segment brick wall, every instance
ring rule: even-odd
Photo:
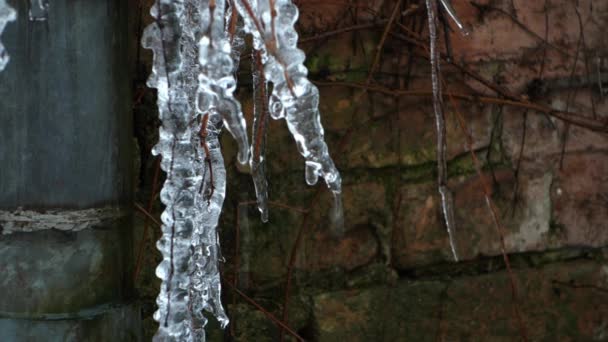
[[[521,337],[521,321],[530,340],[608,340],[608,278],[605,247],[608,241],[608,116],[606,96],[601,94],[599,82],[608,88],[607,2],[586,0],[510,1],[453,1],[459,14],[472,30],[471,36],[450,32],[451,62],[443,61],[446,97],[449,185],[455,196],[455,243],[461,262],[453,262],[436,185],[435,126],[431,100],[425,7],[416,1],[402,1],[401,12],[383,44],[379,67],[363,91],[387,19],[397,1],[359,1],[349,7],[340,1],[301,1],[300,33],[312,79],[319,83],[325,137],[344,179],[345,234],[336,237],[329,219],[332,199],[322,185],[313,188],[305,186],[303,163],[283,121],[270,123],[268,153],[271,206],[270,223],[262,224],[254,206],[241,203],[254,199],[253,187],[247,169],[237,166],[235,144],[228,135],[223,141],[228,169],[228,193],[221,225],[222,241],[226,259],[223,275],[231,282],[236,274],[239,288],[277,317],[283,317],[288,271],[292,268],[286,323],[308,340],[337,341],[516,340]],[[279,327],[225,285],[226,300],[233,323],[230,333],[239,341],[277,341]],[[483,166],[482,174],[489,182],[492,202],[496,205],[513,269],[512,278],[505,269],[498,230],[487,207],[481,178],[471,161],[470,146]],[[248,78],[249,66],[246,60],[240,73],[240,95],[250,124],[252,104]],[[154,251],[150,246],[141,283],[153,283]],[[152,299],[157,285],[141,288]],[[210,340],[219,340],[221,333],[212,329]],[[467,123],[464,130],[458,123],[459,116]],[[512,281],[517,289],[516,300],[512,295]],[[442,36],[442,51],[448,53]]]

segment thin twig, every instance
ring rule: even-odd
[[[254,200],[250,201],[244,201],[237,204],[236,216],[235,240],[236,238],[235,247],[235,264],[233,286],[234,290],[238,288],[238,282],[237,282],[240,265],[239,266],[240,260],[239,252],[240,246],[240,210],[241,206],[257,205],[257,201]],[[304,209],[287,205],[278,202],[270,201],[267,203],[272,206],[285,209],[290,210],[297,212],[301,214],[308,214],[309,210]],[[234,336],[234,328],[231,324],[231,332]],[[233,298],[233,306],[236,304],[234,296]],[[282,321],[286,322],[285,317]]]
[[[532,110],[549,115],[565,122],[597,132],[604,133],[608,133],[608,128],[604,122],[586,117],[574,112],[558,110],[544,105],[522,100],[513,100],[495,97],[453,92],[444,92],[443,97],[447,96],[458,100],[462,100],[472,102],[479,102],[489,104],[499,104]],[[355,88],[366,88],[370,91],[377,92],[393,96],[415,96],[432,97],[432,91],[424,90],[395,90],[380,86],[373,85],[369,86],[360,83],[350,82],[326,82],[316,81],[315,84],[319,86],[341,86]]]
[[[208,127],[209,113],[207,113],[202,116],[201,128],[199,129],[200,144],[203,149],[205,153],[205,158],[204,160],[209,171],[210,190],[209,194],[206,195],[207,199],[207,203],[209,204],[212,197],[215,189],[212,162],[211,158],[211,154],[206,139],[208,135],[207,128]],[[204,177],[202,178],[199,193],[202,193],[204,187],[205,181]]]
[[[579,38],[571,71],[570,76],[569,84],[571,88],[576,72],[576,68],[583,43],[583,28],[581,23],[580,27]],[[560,157],[559,164],[560,169],[563,169],[563,163],[569,135],[570,129],[570,124],[566,122],[562,136],[562,141]],[[566,101],[566,111],[569,110],[572,103],[575,99],[578,92],[578,87],[571,91],[573,92],[569,92]],[[578,7],[575,7],[576,11],[578,15]],[[580,22],[580,14],[578,17]]]
[[[542,37],[530,29],[513,15],[507,12],[500,8],[489,5],[481,4],[477,3],[473,1],[470,1],[471,5],[472,5],[481,11],[494,11],[503,15],[509,18],[513,23],[519,27],[525,32],[540,41],[545,45],[549,47],[563,55],[568,57],[572,57],[566,50],[553,44]]]
[[[379,43],[376,48],[376,53],[365,83],[369,85],[378,66],[385,42],[389,32],[392,28],[392,25],[396,17],[398,12],[401,5],[402,0],[398,0],[395,5],[389,20],[386,26]]]
[[[144,247],[146,244],[146,238],[149,226],[149,219],[147,216],[144,222],[144,227],[138,249],[136,265],[135,265],[133,278],[135,283],[137,281],[138,275],[141,269],[142,260]],[[160,173],[160,167],[161,157],[159,156],[155,164],[155,170],[152,183],[152,191],[150,195],[147,207],[147,211],[150,212],[152,211],[152,207],[156,198],[156,194],[158,186],[158,180]]]
[[[293,246],[291,250],[290,257],[287,270],[286,281],[283,306],[282,318],[284,322],[288,322],[288,309],[292,276],[295,265],[297,254],[298,248],[304,235],[305,228],[308,227],[309,214],[307,213],[304,217],[300,226],[296,239]],[[321,191],[317,190],[311,201],[311,204],[317,202],[319,197],[320,197]],[[280,342],[284,341],[284,334],[283,329],[281,329],[280,336]]]
[[[486,177],[483,173],[481,164],[475,153],[473,146],[473,138],[469,132],[468,128],[464,119],[453,98],[449,97],[451,104],[460,127],[465,136],[466,146],[470,153],[473,164],[477,174],[480,178],[482,184],[482,188],[486,204],[488,208],[493,222],[499,236],[501,253],[509,276],[513,306],[522,339],[528,342],[527,331],[519,308],[518,300],[517,287],[514,274],[511,266],[509,257],[507,253],[504,228],[499,218],[498,210],[491,198],[492,191],[489,183]]]
[[[514,173],[514,183],[512,205],[511,209],[512,211],[512,216],[514,216],[517,205],[519,194],[519,186],[520,184],[519,179],[521,168],[521,163],[523,158],[525,145],[526,142],[528,110],[524,110],[523,116],[522,121],[523,119],[522,126],[522,135],[520,143],[520,147],[517,161]]]
[[[229,26],[229,31],[230,45],[233,46],[233,42],[235,38],[237,29],[238,18],[238,14],[237,9],[235,4],[235,0],[229,0],[231,11]]]
[[[290,334],[295,338],[300,341],[304,342],[305,340],[285,323],[277,318],[265,309],[254,300],[241,291],[237,287],[233,287],[232,283],[224,280],[224,283],[228,284],[232,289],[236,293],[261,312],[268,318]]]
[[[143,214],[145,218],[149,219],[149,220],[160,228],[162,225],[157,219],[140,204],[138,203],[134,203],[134,207],[142,214]]]
[[[380,25],[388,22],[388,20],[380,20],[373,23],[360,24],[346,27],[338,29],[331,31],[324,32],[310,37],[306,37],[299,40],[299,43],[304,44],[331,37],[344,33],[349,32],[368,29],[376,27]]]
[[[254,64],[258,74],[258,84],[253,85],[260,87],[254,91],[259,91],[260,99],[254,98],[254,102],[260,100],[259,103],[255,103],[255,106],[261,110],[260,116],[258,119],[258,125],[255,130],[255,140],[253,153],[255,161],[259,163],[263,147],[262,143],[265,139],[267,128],[267,110],[266,106],[268,98],[266,91],[266,82],[263,67],[262,56],[262,52],[256,49],[255,54],[255,59]]]

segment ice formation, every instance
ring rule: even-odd
[[[443,110],[443,98],[441,81],[440,76],[440,53],[437,47],[437,37],[438,13],[437,2],[433,0],[426,0],[426,4],[428,16],[430,50],[431,74],[432,78],[433,104],[435,117],[437,138],[437,168],[438,190],[441,199],[442,213],[448,234],[451,251],[455,261],[458,261],[458,255],[455,242],[455,227],[454,202],[453,195],[447,184],[447,168],[446,153],[447,149],[445,116]],[[468,30],[460,20],[451,4],[450,0],[439,0],[446,11],[459,28],[464,35],[468,34]]]
[[[459,18],[455,10],[452,5],[450,0],[439,0],[442,5],[444,9],[457,26],[462,33],[462,34],[467,35],[470,33],[468,29],[464,24]]]
[[[299,152],[305,159],[305,181],[310,185],[315,185],[320,175],[337,198],[333,217],[337,222],[342,217],[339,196],[341,189],[341,178],[330,156],[325,141],[318,108],[319,100],[319,91],[307,78],[308,71],[303,64],[305,57],[303,51],[297,48],[298,36],[294,26],[299,14],[297,7],[289,0],[236,0],[237,6],[244,20],[245,31],[254,37],[254,48],[261,53],[265,79],[273,84],[268,108],[272,118],[276,119],[285,118],[289,129],[296,142]],[[266,208],[261,207],[263,217]]]
[[[261,214],[261,218],[263,222],[268,222],[268,183],[266,177],[266,160],[265,156],[266,134],[266,128],[268,124],[268,112],[267,108],[268,92],[267,82],[262,69],[262,54],[260,50],[254,50],[252,54],[252,66],[254,115],[252,133],[252,141],[250,157],[250,165],[255,188],[258,208]]]
[[[30,0],[29,14],[29,21],[46,21],[48,18],[49,0]]]
[[[6,3],[5,0],[0,0],[0,35],[1,35],[7,23],[16,20],[16,14],[15,10]],[[0,41],[0,71],[4,70],[10,59],[4,47]]]
[[[459,260],[455,245],[454,238],[455,222],[453,208],[453,196],[447,184],[447,173],[446,150],[447,150],[445,117],[443,110],[443,99],[440,75],[439,51],[437,49],[437,3],[433,0],[426,0],[429,27],[430,53],[430,58],[432,73],[433,104],[435,117],[437,138],[437,160],[438,166],[437,170],[438,180],[438,189],[441,197],[442,211],[448,234],[452,253],[455,260]]]
[[[318,109],[319,95],[317,88],[308,81],[303,52],[296,48],[298,35],[292,27],[298,16],[297,8],[288,0],[236,1],[237,9],[242,18],[242,27],[225,0],[157,0],[150,13],[156,20],[143,32],[143,45],[154,52],[153,70],[147,85],[158,89],[158,104],[161,121],[160,138],[152,153],[162,155],[161,167],[168,175],[160,195],[165,208],[162,214],[162,238],[156,243],[164,258],[155,271],[162,282],[154,317],[160,324],[155,341],[202,341],[207,320],[202,312],[211,312],[223,327],[229,322],[221,303],[221,287],[218,263],[221,257],[216,227],[225,195],[225,170],[219,143],[219,134],[224,125],[239,144],[238,160],[242,163],[250,161],[263,220],[267,220],[267,184],[264,173],[265,164],[264,153],[258,148],[264,144],[254,142],[250,152],[241,105],[233,96],[236,85],[235,75],[243,39],[241,33],[246,32],[253,34],[255,53],[264,68],[264,75],[254,72],[255,95],[263,105],[255,109],[254,140],[266,119],[266,107],[273,118],[286,118],[288,126],[306,162],[306,182],[313,185],[321,175],[338,200],[341,189],[340,176],[329,154],[325,143]],[[274,84],[270,104],[266,106],[266,79]]]

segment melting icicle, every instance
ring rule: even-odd
[[[209,156],[205,158],[206,168],[196,205],[199,211],[194,237],[192,243],[193,253],[191,283],[191,303],[193,319],[192,332],[193,330],[194,341],[204,341],[205,332],[204,330],[207,320],[203,314],[203,310],[212,313],[218,320],[223,328],[229,323],[221,302],[221,280],[218,265],[221,255],[217,226],[225,195],[225,184],[226,172],[222,155],[220,150],[219,137],[222,125],[222,119],[218,112],[210,111],[205,142],[208,148]],[[202,147],[198,153],[206,153]]]
[[[0,36],[2,33],[7,23],[16,20],[16,14],[15,10],[6,3],[5,0],[0,0]],[[4,70],[10,59],[4,47],[0,41],[0,71]]]
[[[245,122],[240,104],[234,97],[233,93],[236,88],[236,81],[234,77],[234,65],[231,53],[231,45],[226,33],[225,20],[225,1],[221,0],[199,1],[198,6],[209,13],[203,16],[210,18],[208,23],[200,22],[203,26],[208,25],[207,29],[202,30],[203,36],[199,43],[199,62],[203,67],[204,71],[199,77],[200,88],[198,97],[199,101],[199,109],[204,111],[204,107],[216,108],[222,116],[227,129],[233,136],[239,145],[238,159],[241,164],[247,163],[248,159],[249,148]],[[213,3],[216,5],[210,9],[209,3]]]
[[[268,222],[268,183],[266,177],[266,160],[265,156],[266,144],[266,130],[268,123],[268,117],[267,104],[268,98],[267,93],[268,89],[267,84],[262,68],[263,51],[253,49],[252,57],[253,98],[254,108],[254,115],[250,161],[251,170],[255,188],[258,208],[261,214],[261,218],[263,222]]]
[[[161,192],[161,201],[167,206],[161,217],[163,235],[156,245],[164,257],[156,273],[162,280],[161,290],[157,300],[158,310],[153,317],[161,324],[154,340],[204,341],[204,328],[207,322],[203,311],[211,312],[224,328],[229,323],[221,303],[221,287],[218,263],[220,252],[217,226],[225,194],[225,169],[219,143],[219,135],[224,122],[239,144],[239,160],[242,164],[248,160],[248,142],[240,105],[232,95],[236,85],[230,46],[224,26],[225,0],[157,0],[151,12],[156,21],[146,29],[143,38],[143,46],[154,51],[153,71],[147,85],[157,88],[159,113],[162,123],[159,142],[153,152],[162,155],[161,167],[167,172],[167,179]]]
[[[29,21],[46,21],[48,18],[49,0],[30,0],[29,17]]]
[[[194,292],[197,296],[193,298],[194,311],[203,320],[201,308],[214,314],[219,320],[223,327],[229,323],[221,304],[219,270],[216,265],[220,257],[219,241],[216,229],[225,194],[225,169],[218,139],[221,126],[221,114],[224,122],[239,144],[239,162],[246,163],[249,149],[244,120],[240,105],[233,95],[237,83],[234,77],[235,67],[231,53],[231,45],[228,31],[224,25],[225,1],[215,1],[215,7],[210,7],[211,1],[199,1],[198,5],[204,18],[209,18],[209,21],[201,21],[200,25],[203,36],[199,43],[199,63],[203,69],[199,77],[198,100],[197,109],[202,113],[209,113],[209,122],[205,139],[210,155],[207,160],[210,166],[202,191],[207,200],[204,210],[204,221],[199,235],[202,239],[201,247],[194,246],[199,251],[204,251],[204,255],[212,255],[213,257],[197,264],[193,284],[206,284],[202,289],[197,285]],[[205,334],[201,327],[197,333],[197,337]]]
[[[160,292],[156,300],[158,309],[153,316],[161,325],[153,340],[160,341],[178,340],[189,341],[192,337],[189,325],[191,320],[189,308],[189,268],[191,257],[190,246],[196,221],[195,199],[198,193],[196,186],[201,177],[194,163],[196,156],[191,141],[193,133],[189,123],[191,119],[191,104],[188,100],[188,90],[185,85],[185,71],[190,63],[182,63],[182,57],[188,58],[188,54],[182,55],[180,40],[182,31],[180,24],[184,11],[182,1],[158,0],[150,12],[156,21],[146,28],[142,38],[144,47],[154,51],[153,71],[148,81],[148,86],[157,88],[159,114],[162,121],[158,143],[154,148],[153,153],[162,155],[161,167],[168,175],[161,191],[161,200],[166,207],[161,216],[162,226],[162,236],[156,246],[162,254],[163,259],[156,269],[156,275],[162,280]]]
[[[274,84],[269,106],[270,114],[274,119],[285,118],[289,129],[295,140],[299,151],[305,159],[306,182],[310,185],[316,184],[319,176],[323,177],[326,183],[335,195],[339,195],[341,191],[341,177],[334,163],[329,154],[328,148],[324,140],[324,131],[320,121],[319,104],[319,91],[307,78],[308,71],[304,65],[305,55],[297,46],[298,38],[294,25],[298,18],[298,10],[291,0],[258,1],[238,0],[237,4],[239,11],[244,18],[245,29],[254,36],[254,43],[262,42],[267,52],[263,59],[266,79]],[[338,208],[335,216],[341,216],[341,208]]]
[[[430,47],[430,57],[432,74],[433,104],[435,116],[437,137],[438,189],[441,197],[442,211],[448,234],[451,250],[455,261],[458,261],[454,238],[455,223],[453,203],[453,196],[447,185],[447,173],[446,150],[447,149],[445,120],[443,109],[443,98],[440,77],[440,69],[439,52],[437,49],[437,3],[433,0],[426,0],[428,16]]]
[[[440,0],[441,3],[445,10],[451,18],[455,23],[461,32],[465,36],[470,34],[470,31],[468,29],[459,18],[455,10],[452,5],[450,0]]]

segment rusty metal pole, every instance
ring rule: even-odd
[[[12,59],[0,78],[0,341],[138,341],[141,337],[140,312],[132,302],[131,264],[132,139],[128,50],[129,37],[127,17],[128,0],[49,0],[49,8],[32,8],[39,1],[7,0],[18,12],[18,20],[8,25],[2,38]]]

